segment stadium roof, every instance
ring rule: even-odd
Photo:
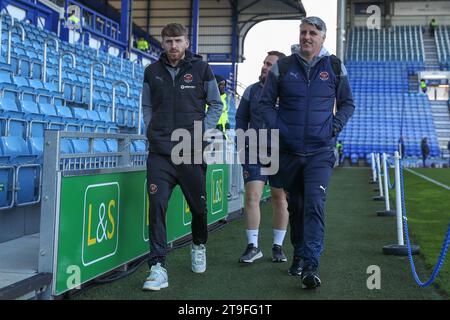
[[[233,51],[237,53],[236,62],[242,62],[244,40],[247,33],[256,23],[268,20],[279,19],[299,19],[305,16],[305,10],[300,0],[199,0],[199,16],[198,53],[206,56],[218,62],[227,62],[232,60]],[[171,22],[178,22],[190,28],[193,20],[192,7],[194,1],[188,0],[132,0],[132,19],[135,24],[144,30],[154,38],[159,40],[162,27]],[[108,3],[113,7],[120,10],[121,0],[109,0]],[[238,27],[234,30],[234,25]]]

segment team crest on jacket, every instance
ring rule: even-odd
[[[156,184],[151,184],[149,187],[150,194],[155,194],[157,192],[158,188]]]
[[[321,72],[320,72],[319,76],[322,81],[325,81],[329,79],[329,73],[325,71]]]
[[[193,80],[193,75],[189,73],[188,73],[186,74],[185,74],[183,78],[184,82],[189,83],[191,83]]]

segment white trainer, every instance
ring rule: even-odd
[[[196,273],[201,273],[205,272],[206,268],[206,249],[205,245],[202,244],[198,245],[192,244],[191,249],[191,267],[193,272]]]
[[[163,288],[167,288],[168,286],[168,275],[166,269],[162,267],[160,263],[156,263],[158,264],[152,266],[149,275],[144,283],[143,288],[143,290],[156,291],[158,291]]]

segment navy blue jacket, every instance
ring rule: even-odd
[[[249,128],[260,129],[265,127],[262,116],[258,108],[258,104],[259,98],[263,85],[261,82],[257,82],[247,87],[243,94],[243,95],[236,113],[236,129],[241,129],[245,131]]]
[[[341,73],[338,80],[333,70],[329,53],[323,47],[321,51],[309,64],[300,57],[299,53],[293,53],[294,58],[287,57],[282,59],[291,59],[292,63],[284,74],[280,75],[279,68],[282,58],[272,67],[265,82],[259,102],[259,109],[268,128],[280,130],[280,150],[301,155],[307,155],[326,150],[331,150],[334,146],[334,138],[343,128],[354,111],[355,107],[345,67],[341,64]],[[334,102],[336,101],[337,112],[333,116]],[[279,108],[275,108],[276,102],[279,97]]]

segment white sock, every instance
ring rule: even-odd
[[[258,234],[259,230],[258,229],[252,230],[247,229],[246,231],[248,243],[249,244],[253,243],[255,247],[258,247]]]
[[[274,229],[273,230],[273,237],[274,241],[273,242],[274,244],[282,246],[283,241],[286,233],[286,230]]]

